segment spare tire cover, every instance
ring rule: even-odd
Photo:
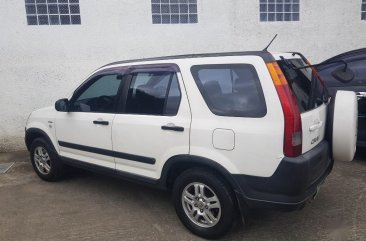
[[[358,105],[357,98],[355,93],[351,91],[337,91],[335,98],[334,107],[333,118],[332,149],[332,153],[334,161],[352,161],[354,157],[356,149],[357,134],[358,116]]]

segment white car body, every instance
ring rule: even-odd
[[[311,69],[298,71],[293,69],[287,72],[285,60],[305,66],[307,61],[299,55],[291,53],[272,53],[264,52],[249,52],[167,57],[113,63],[102,67],[94,72],[68,99],[62,102],[71,105],[91,87],[95,79],[114,74],[119,82],[118,91],[113,101],[114,111],[100,112],[91,112],[79,103],[78,109],[56,111],[54,106],[33,111],[26,124],[26,143],[32,154],[32,141],[41,137],[50,143],[54,152],[64,163],[90,169],[101,170],[133,180],[156,185],[165,188],[171,188],[176,177],[188,169],[197,167],[206,169],[225,179],[236,195],[240,208],[269,206],[293,209],[300,208],[317,193],[318,187],[330,172],[333,164],[328,140],[325,140],[328,117],[329,99],[324,98],[325,92],[308,108],[302,102],[308,98],[301,88],[301,83],[291,82],[291,89],[286,80],[291,74],[308,76],[313,74]],[[263,96],[262,113],[254,115],[239,115],[234,111],[230,114],[217,114],[210,103],[217,80],[199,79],[217,68],[230,68],[232,95],[235,96],[241,83],[255,83],[259,95]],[[164,110],[166,110],[173,81],[177,81],[180,100],[175,114],[138,114],[127,111],[130,96],[138,96],[140,89],[148,88],[147,84],[136,85],[138,75],[153,81],[156,72],[169,73],[170,79],[165,95]],[[349,123],[354,126],[357,118],[357,108],[352,97],[346,97],[342,100],[352,99],[350,107],[356,115]],[[250,106],[251,97],[243,98],[239,101]],[[244,65],[248,72],[247,79],[242,80]],[[110,104],[109,97],[99,96],[105,103]],[[354,150],[349,146],[349,158],[353,158]],[[210,84],[213,90],[204,94]],[[347,124],[347,117],[341,120]],[[211,75],[218,79],[222,77]]]

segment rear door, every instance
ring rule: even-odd
[[[282,54],[274,55],[292,89],[301,114],[302,128],[302,154],[310,150],[323,140],[325,135],[327,107],[324,101],[324,89],[321,83],[313,73],[312,68],[296,69],[298,67],[302,67],[308,65],[297,55],[287,54]]]
[[[133,71],[129,74],[127,84],[123,94],[124,103],[121,109],[121,113],[117,113],[113,123],[112,134],[113,148],[115,155],[116,169],[122,171],[131,173],[155,179],[160,177],[161,170],[166,160],[175,155],[189,153],[189,140],[191,117],[190,110],[181,75],[177,66],[168,65],[149,66],[132,66]]]

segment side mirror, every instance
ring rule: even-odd
[[[342,66],[337,68],[331,73],[334,78],[343,83],[347,83],[351,82],[354,78],[354,74],[353,71],[346,66],[344,67],[343,68]]]
[[[55,102],[55,109],[60,112],[68,112],[69,110],[69,103],[68,99],[60,99]]]

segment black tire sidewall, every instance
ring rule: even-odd
[[[193,233],[202,237],[210,239],[214,239],[219,238],[228,232],[232,225],[235,216],[234,212],[235,206],[235,201],[233,193],[228,185],[216,174],[208,172],[202,169],[194,169],[183,172],[176,180],[174,184],[173,191],[173,199],[176,211],[178,216],[184,225]],[[182,193],[185,187],[189,184],[194,182],[200,182],[206,185],[212,189],[215,193],[220,201],[221,209],[221,216],[219,221],[216,225],[212,227],[206,228],[201,227],[193,223],[186,214],[183,208],[181,198]]]
[[[32,142],[30,150],[30,156],[32,165],[35,171],[40,178],[47,181],[57,181],[61,177],[63,165],[55,151],[53,147],[47,141],[42,138],[37,138]],[[50,158],[50,162],[51,168],[50,172],[46,175],[41,173],[38,169],[35,163],[34,156],[34,152],[37,147],[41,147],[45,148]]]

